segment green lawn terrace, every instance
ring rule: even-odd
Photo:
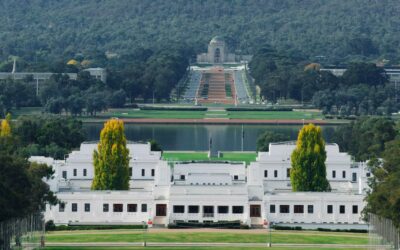
[[[242,162],[246,162],[246,166],[250,164],[250,162],[256,161],[257,153],[248,151],[240,152],[233,151],[229,152],[221,152],[219,157],[214,157],[208,158],[208,152],[204,151],[164,151],[162,155],[162,159],[169,161],[219,161]]]
[[[305,110],[283,111],[238,111],[214,110],[210,109],[206,111],[202,110],[149,110],[127,109],[111,109],[98,115],[98,117],[113,117],[135,119],[147,118],[150,119],[204,119],[209,118],[210,114],[215,114],[217,113],[221,116],[227,119],[244,119],[242,120],[250,119],[273,120],[279,119],[292,120],[299,120],[303,119],[308,120],[322,119],[323,117],[322,112],[315,110]]]
[[[151,229],[147,231],[137,230],[114,230],[58,231],[46,233],[46,242],[51,244],[57,243],[60,245],[66,246],[78,243],[93,243],[100,242],[104,243],[109,242],[127,243],[142,242],[145,240],[147,242],[172,243],[264,243],[268,243],[271,237],[272,244],[296,244],[298,248],[303,244],[309,244],[318,246],[329,247],[334,250],[336,245],[343,248],[347,247],[352,248],[366,246],[368,243],[368,235],[364,233],[332,232],[306,231],[286,231],[272,230],[271,236],[269,230],[227,230],[217,229],[213,230],[209,229],[199,230],[193,229],[181,230]],[[176,249],[186,249],[184,248],[176,247]],[[215,248],[218,249],[226,249],[224,248]]]

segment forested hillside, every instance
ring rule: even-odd
[[[18,55],[29,61],[42,61],[73,57],[79,54],[89,57],[97,57],[106,53],[129,54],[133,48],[163,49],[176,44],[193,48],[194,53],[205,50],[210,38],[216,35],[224,36],[231,49],[240,50],[244,53],[253,53],[266,43],[279,50],[284,50],[311,60],[318,58],[327,64],[337,64],[356,59],[388,59],[393,64],[399,64],[400,40],[400,2],[396,0],[334,0],[330,1],[316,0],[236,0],[230,1],[216,0],[158,0],[146,1],[142,0],[94,1],[66,0],[22,0],[16,1],[6,0],[0,2],[0,59],[4,60],[11,55]]]

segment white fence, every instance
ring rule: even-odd
[[[384,218],[374,214],[369,214],[369,243],[370,247],[375,246],[375,249],[396,249],[396,250],[400,249],[400,233],[398,228],[396,228],[392,221],[386,218]]]

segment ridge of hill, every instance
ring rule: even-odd
[[[166,48],[166,44],[176,44],[193,48],[194,52],[204,51],[209,40],[216,34],[223,36],[232,50],[240,50],[244,53],[253,53],[262,45],[267,43],[280,50],[290,51],[294,54],[300,54],[310,59],[315,59],[318,55],[328,63],[336,63],[347,58],[359,57],[372,59],[385,58],[398,63],[400,48],[400,20],[397,15],[400,11],[400,2],[396,0],[333,0],[329,1],[315,0],[273,0],[269,1],[253,0],[234,0],[230,1],[214,0],[178,0],[168,1],[160,0],[144,1],[140,0],[96,1],[62,0],[27,0],[15,1],[8,0],[0,2],[0,59],[5,59],[11,55],[21,56],[28,60],[38,60],[63,56],[67,58],[79,53],[88,54],[109,52],[126,55],[133,48]]]

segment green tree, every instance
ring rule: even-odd
[[[369,163],[369,165],[373,174],[369,181],[369,185],[371,189],[366,198],[367,204],[363,212],[365,214],[370,213],[374,213],[383,217],[391,219],[397,227],[400,227],[400,140],[398,139],[387,143],[384,151],[382,155],[383,160],[372,159]]]
[[[125,190],[129,189],[129,151],[126,146],[126,141],[123,122],[121,120],[111,119],[105,123],[105,125],[100,134],[100,141],[97,150],[95,150],[93,156],[95,175],[92,184],[92,190]]]
[[[285,141],[289,140],[289,137],[283,134],[277,133],[270,131],[266,131],[266,132],[260,135],[257,140],[257,151],[265,152],[269,150],[269,144],[273,142]]]
[[[310,124],[302,128],[299,133],[296,147],[291,156],[291,160],[292,168],[290,174],[291,183],[293,191],[320,191],[318,192],[330,191],[330,186],[326,176],[326,167],[325,162],[326,158],[325,143],[322,134],[321,127]]]

